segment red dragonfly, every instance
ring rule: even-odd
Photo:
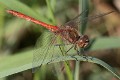
[[[92,20],[93,20],[100,17],[104,16],[113,12],[114,11],[112,11],[105,13],[94,16],[87,17],[84,19],[80,20],[80,15],[84,13],[85,12],[83,12],[72,20],[68,22],[64,25],[61,25],[60,27],[48,24],[43,22],[31,17],[24,14],[23,13],[12,10],[7,10],[8,13],[18,17],[21,18],[22,18],[26,20],[30,21],[34,23],[42,26],[46,28],[56,35],[58,35],[63,39],[74,45],[75,49],[78,48],[86,48],[84,47],[88,46],[89,42],[89,39],[87,35],[81,35],[78,31],[78,24],[79,26],[81,22],[84,21],[89,20],[87,21]],[[44,58],[41,62],[40,64],[39,64],[40,58],[39,60],[39,56],[37,56],[33,57],[33,63],[34,65],[36,61],[39,65],[40,65],[42,64],[45,59],[45,58],[47,54],[47,53],[46,51]],[[34,55],[38,54],[39,53],[35,53]]]

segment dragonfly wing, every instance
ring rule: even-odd
[[[49,62],[51,57],[52,57],[53,52],[54,54],[53,50],[55,46],[53,45],[54,41],[51,42],[51,38],[52,40],[54,39],[50,37],[53,35],[51,33],[47,33],[47,35],[48,36],[44,37],[44,41],[43,42],[42,41],[43,45],[44,46],[40,47],[41,43],[41,40],[40,42],[39,39],[43,39],[43,34],[38,40],[38,41],[37,41],[35,50],[33,54],[33,58],[32,69],[33,67],[32,71],[33,73],[37,71],[42,65],[43,64]],[[54,38],[55,40],[55,35]]]
[[[86,17],[82,19],[81,20],[81,15],[85,13],[87,11],[85,11],[83,12],[77,16],[76,17],[65,24],[64,25],[66,28],[68,26],[72,28],[76,28],[78,30],[81,23],[85,23],[83,22],[88,21],[90,24],[91,21],[95,21],[95,19],[100,18],[113,12],[115,11],[112,11],[104,13],[98,14],[91,16]]]

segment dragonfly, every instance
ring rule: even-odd
[[[57,26],[49,24],[46,23],[31,17],[27,15],[17,11],[13,10],[6,10],[7,12],[8,13],[18,17],[24,19],[28,21],[30,21],[34,23],[42,26],[46,28],[47,29],[56,36],[59,36],[63,39],[67,41],[71,44],[73,44],[73,45],[70,49],[66,51],[66,53],[72,48],[74,47],[77,51],[78,48],[86,48],[89,44],[90,40],[89,42],[89,37],[87,35],[83,35],[79,33],[78,28],[79,30],[79,26],[82,22],[87,21],[96,20],[94,19],[99,18],[109,14],[115,11],[112,11],[100,14],[93,16],[85,17],[84,19],[80,19],[80,16],[86,12],[87,10],[82,12],[82,13],[77,16],[63,25],[59,26]],[[42,61],[41,62],[40,64],[39,61],[40,61],[39,56],[36,56],[34,58],[34,55],[40,54],[38,52],[34,53],[33,57],[33,64],[35,64],[35,62],[39,63],[40,66],[41,66],[45,59],[48,53],[47,52],[46,50],[46,53],[41,53],[44,54],[45,54]],[[47,50],[49,49],[45,49]],[[35,58],[37,57],[37,59]]]

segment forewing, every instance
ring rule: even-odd
[[[83,18],[84,19],[81,19],[81,15],[87,12],[85,11],[82,12],[82,13],[77,16],[76,17],[65,24],[62,26],[67,27],[76,28],[78,30],[81,23],[83,23],[87,21],[90,23],[91,22],[95,21],[95,19],[100,18],[113,12],[115,11],[106,12],[106,13],[97,14]]]

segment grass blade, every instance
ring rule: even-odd
[[[13,56],[9,56],[2,59],[0,61],[1,65],[0,63],[0,78],[13,74],[29,69],[33,68],[32,67],[32,60],[33,56],[31,55],[33,55],[33,51],[26,51],[28,52],[23,52],[15,55]],[[86,61],[98,64],[102,66],[108,70],[112,73],[118,78],[120,79],[120,76],[119,75],[114,69],[104,62],[96,58],[94,58],[87,56],[88,57],[80,56],[73,56],[76,58],[74,58],[70,56],[59,56],[59,58],[56,54],[56,58],[54,55],[53,60],[52,64],[53,63],[62,61],[71,60],[77,60],[75,59],[82,61]],[[47,64],[48,61],[52,59],[47,59],[43,64],[43,65]],[[59,48],[56,47],[55,51],[53,51],[57,53],[59,49]],[[75,52],[73,49],[71,52]],[[39,66],[39,64],[35,65],[38,66]]]

